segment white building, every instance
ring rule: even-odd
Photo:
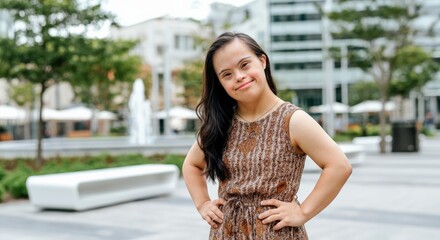
[[[267,31],[269,20],[268,22],[267,0],[255,0],[238,7],[223,3],[215,2],[210,5],[211,9],[211,13],[205,21],[211,24],[214,28],[216,35],[218,35],[226,31],[232,31],[245,33],[253,38],[265,49],[269,42]]]
[[[195,45],[193,36],[196,34],[200,34],[200,24],[197,20],[189,19],[181,19],[166,17],[159,17],[142,22],[134,25],[116,28],[112,27],[110,34],[110,39],[136,39],[140,41],[139,45],[135,48],[134,53],[141,56],[144,63],[154,66],[156,65],[163,70],[164,62],[166,55],[166,50],[168,47],[171,60],[171,68],[174,69],[179,67],[186,61],[194,58],[200,56],[200,49],[197,49]]]

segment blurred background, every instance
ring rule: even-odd
[[[419,130],[429,134],[439,127],[440,78],[437,73],[440,56],[437,20],[440,13],[440,3],[436,1],[304,1],[264,0],[242,1],[163,1],[159,3],[108,0],[104,1],[68,1],[62,4],[37,1],[33,4],[2,0],[0,16],[0,34],[3,42],[0,57],[0,124],[1,140],[38,139],[39,120],[41,115],[42,138],[69,137],[118,136],[128,135],[132,121],[128,102],[136,78],[144,82],[144,95],[151,108],[151,130],[155,136],[177,134],[194,133],[199,125],[195,114],[182,116],[174,109],[194,111],[201,93],[203,54],[214,38],[224,31],[244,32],[256,39],[267,52],[270,58],[274,76],[282,98],[299,106],[311,113],[323,126],[329,134],[337,139],[347,140],[355,136],[390,134],[393,121],[414,121]]]
[[[182,179],[171,195],[77,213],[61,211],[40,211],[31,205],[26,185],[28,176],[151,163],[174,164],[181,170],[185,155],[194,140],[200,123],[195,110],[201,96],[204,55],[212,41],[224,31],[244,32],[254,38],[265,50],[269,57],[273,75],[282,99],[297,105],[309,113],[341,147],[354,167],[353,174],[336,200],[321,214],[307,224],[311,239],[438,239],[440,222],[439,194],[440,98],[440,0],[167,0],[155,1],[111,0],[0,0],[0,203],[0,217],[1,239],[205,239],[210,230],[195,210]],[[300,201],[313,189],[321,171],[307,158],[299,196]],[[210,183],[211,192],[214,197],[216,185]]]
[[[436,1],[292,1],[277,0],[231,1],[163,1],[159,3],[109,0],[105,1],[68,1],[64,4],[36,1],[33,5],[2,1],[0,16],[0,35],[4,42],[0,55],[3,66],[0,73],[0,121],[3,141],[38,138],[38,109],[42,107],[43,137],[58,137],[128,135],[130,122],[128,101],[134,79],[141,78],[145,86],[145,98],[151,105],[152,127],[155,135],[195,132],[197,127],[197,117],[179,118],[178,114],[170,115],[170,110],[177,106],[193,111],[201,94],[203,54],[214,38],[224,31],[244,32],[256,39],[268,53],[281,97],[309,111],[325,128],[330,135],[341,138],[359,135],[379,135],[380,116],[384,116],[385,131],[389,131],[391,121],[410,120],[417,122],[420,130],[436,129],[439,125],[440,79],[437,73],[440,56],[437,19],[440,13],[440,3]],[[363,108],[349,108],[364,102]],[[388,104],[381,114],[381,103]],[[155,114],[165,109],[161,118]],[[73,111],[69,117],[67,110]]]

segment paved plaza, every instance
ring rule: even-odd
[[[440,137],[422,139],[420,153],[393,153],[381,154],[368,152],[363,163],[355,166],[352,176],[336,200],[317,217],[306,224],[310,240],[433,240],[440,239]],[[177,190],[170,195],[111,206],[82,212],[38,210],[25,200],[0,204],[0,240],[6,240],[99,240],[173,240],[180,239],[197,240],[207,239],[209,228],[197,213],[182,181],[180,181]],[[303,200],[312,189],[319,176],[318,172],[305,172],[299,194],[299,199]],[[210,191],[215,195],[215,185],[210,185]]]

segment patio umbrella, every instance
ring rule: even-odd
[[[191,119],[196,119],[198,118],[195,111],[190,109],[178,106],[177,106],[175,107],[174,107],[169,110],[169,114],[171,118]],[[164,110],[155,113],[155,117],[161,119],[166,118],[166,111]]]
[[[0,120],[25,120],[26,114],[25,110],[18,108],[10,106],[4,105],[0,105]]]
[[[63,120],[70,121],[68,120],[75,121],[84,121],[91,120],[92,118],[92,110],[86,107],[80,106],[76,107],[63,110],[58,111],[57,115],[56,120]]]
[[[44,121],[53,120],[55,120],[59,118],[60,117],[60,113],[58,110],[44,107],[42,111],[42,117]],[[33,119],[37,119],[38,117],[38,115],[39,109],[34,109],[32,112]]]
[[[101,111],[99,112],[98,112],[97,116],[98,120],[115,120],[117,119],[117,115],[115,113],[108,111]]]
[[[381,111],[382,107],[382,105],[380,101],[374,100],[367,100],[351,107],[351,113],[377,113]],[[390,101],[385,104],[385,111],[388,112],[394,110],[395,106],[394,102],[393,102]]]
[[[332,107],[334,113],[345,113],[349,111],[349,106],[338,102],[334,102]],[[323,105],[315,106],[310,107],[310,112],[315,113],[325,113],[330,111],[330,106],[327,104]]]

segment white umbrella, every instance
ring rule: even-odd
[[[58,115],[55,120],[61,120],[84,121],[91,120],[92,116],[92,110],[86,107],[80,106],[72,108],[71,108],[59,111],[58,110]]]
[[[380,101],[372,100],[367,100],[369,101],[365,101],[351,107],[351,113],[368,113],[372,112],[376,113],[381,111],[382,107],[382,105]],[[393,102],[390,101],[385,104],[385,111],[388,112],[394,110],[395,106],[394,102]]]
[[[349,106],[338,102],[334,102],[332,106],[334,114],[335,113],[345,113],[349,111]],[[330,106],[327,104],[323,105],[315,106],[310,107],[310,112],[315,113],[325,113],[330,111]]]
[[[117,119],[117,115],[115,113],[108,111],[100,111],[97,115],[98,120],[115,120]]]
[[[59,118],[60,114],[61,113],[57,110],[49,108],[43,108],[42,113],[42,117],[44,121],[51,120],[55,120]],[[34,109],[32,112],[33,119],[37,119],[38,117],[38,113],[39,109]]]
[[[191,119],[196,119],[198,118],[195,111],[190,109],[178,106],[174,107],[169,110],[169,116],[172,118]],[[156,119],[157,118],[162,119],[166,118],[166,114],[167,114],[165,110],[157,112],[155,114]]]
[[[0,120],[25,120],[26,115],[26,111],[22,109],[10,106],[4,105],[0,105]]]

